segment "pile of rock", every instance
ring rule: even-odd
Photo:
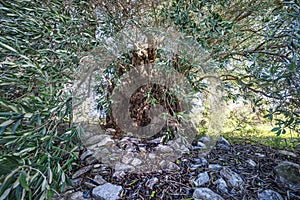
[[[116,170],[117,174],[121,171],[128,172],[150,172],[155,170],[168,167],[170,170],[174,170],[178,169],[173,162],[179,157],[183,154],[189,152],[189,149],[182,142],[180,138],[179,138],[174,141],[170,141],[166,144],[160,143],[161,137],[154,140],[143,143],[141,139],[133,137],[125,137],[120,140],[116,140],[112,139],[110,135],[106,134],[101,134],[99,135],[95,135],[90,137],[84,141],[87,151],[81,155],[81,160],[83,160],[89,165],[93,163],[98,163],[100,162],[112,167]],[[154,147],[149,149],[149,146]]]
[[[210,143],[210,139],[206,137],[201,138],[192,147],[179,146],[176,142],[170,142],[166,145],[160,144],[159,140],[150,142],[157,143],[152,151],[156,153],[150,153],[146,146],[141,140],[131,137],[127,137],[118,142],[115,141],[107,135],[100,135],[88,140],[87,150],[82,154],[80,158],[86,165],[76,171],[72,176],[73,187],[75,188],[79,185],[83,185],[89,190],[81,191],[70,190],[60,198],[73,200],[78,199],[113,200],[122,198],[122,192],[124,188],[116,182],[113,184],[108,182],[105,175],[116,177],[121,181],[125,174],[133,172],[145,164],[153,165],[153,162],[147,162],[147,160],[154,160],[158,158],[159,162],[156,163],[155,170],[160,169],[182,173],[183,169],[177,162],[173,162],[172,153],[176,147],[185,152],[203,149]],[[193,185],[193,191],[191,195],[194,199],[211,199],[220,200],[246,192],[245,190],[247,178],[238,170],[233,166],[223,166],[209,159],[211,156],[201,157],[201,150],[197,157],[190,157],[189,171],[196,172],[194,176],[190,177],[188,181]],[[299,195],[300,187],[300,166],[292,162],[283,161],[278,163],[274,170],[283,185],[291,190],[289,199],[300,199]],[[257,200],[283,200],[282,192],[264,188],[260,190],[255,191]],[[110,155],[109,159],[115,159],[114,154],[122,149],[122,154],[118,156],[114,163],[114,174],[107,165],[102,163],[101,156],[106,152]],[[224,138],[220,137],[217,141],[215,146],[224,153],[229,152],[232,148],[231,144]],[[147,187],[154,190],[160,181],[160,177],[153,177],[147,182]],[[258,169],[258,163],[251,159],[247,159],[244,164],[251,169]],[[257,153],[257,158],[264,158],[265,154]],[[153,168],[142,168],[142,169],[153,170]],[[101,139],[101,141],[96,140]]]

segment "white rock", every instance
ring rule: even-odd
[[[221,196],[212,191],[211,189],[207,188],[199,188],[195,189],[195,190],[193,194],[193,198],[196,200],[224,200]]]
[[[119,163],[118,162],[115,166],[115,171],[122,171],[129,172],[135,169],[134,168],[133,166]]]
[[[203,143],[209,143],[211,141],[209,137],[205,136],[201,137],[198,141],[199,141]]]
[[[227,167],[225,167],[220,171],[220,175],[224,178],[226,179],[226,180],[230,185],[230,186],[238,188],[242,188],[241,187],[243,183],[243,180],[240,175],[234,172]]]
[[[284,155],[289,156],[296,158],[297,156],[295,153],[284,150],[279,150],[278,152]]]
[[[141,165],[143,163],[140,159],[136,158],[134,158],[131,163],[132,165],[136,167],[137,166]]]
[[[214,170],[220,170],[224,167],[218,164],[209,164],[208,167],[209,169]]]
[[[156,155],[152,153],[149,153],[148,156],[149,159],[156,159]]]
[[[167,164],[167,169],[171,171],[176,171],[180,170],[180,167],[174,163],[173,162],[169,162],[168,166]]]
[[[92,194],[94,199],[97,200],[115,200],[119,199],[119,194],[122,189],[122,187],[120,186],[114,185],[110,183],[106,183],[106,184],[98,186],[92,190]]]
[[[195,186],[198,187],[203,185],[209,183],[210,178],[209,177],[208,173],[207,172],[203,172],[203,173],[198,174],[198,178],[194,181]]]
[[[107,141],[105,140],[111,139],[109,135],[95,135],[87,139],[84,143],[86,146],[90,146],[100,142],[104,140]]]
[[[91,165],[87,166],[86,166],[82,168],[81,168],[75,172],[72,176],[72,179],[76,179],[77,178],[81,175],[84,174],[92,169],[93,166]]]
[[[265,156],[265,155],[260,153],[256,153],[253,155],[259,156],[257,157],[264,158]]]
[[[97,175],[96,175],[93,180],[93,181],[99,185],[102,185],[106,183],[106,181],[101,177],[103,176]]]
[[[283,200],[282,196],[278,193],[272,190],[265,190],[259,193],[258,194],[258,199],[261,200]]]
[[[226,146],[230,147],[230,142],[229,144],[228,140],[224,139],[226,138],[221,137],[217,140],[217,144],[222,144]]]
[[[77,191],[77,192],[71,194],[68,198],[68,200],[85,200],[84,196],[83,198],[83,193],[81,191]]]
[[[155,177],[151,178],[147,184],[147,187],[151,189],[152,190],[154,185],[159,182],[159,179]]]
[[[226,181],[222,178],[217,179],[214,183],[216,186],[217,184],[218,189],[226,193],[228,192],[227,185]]]
[[[278,164],[275,168],[275,170],[279,176],[281,182],[282,182],[288,186],[291,189],[295,191],[300,191],[300,165],[295,163],[286,161],[282,161],[282,162]]]
[[[155,148],[157,152],[163,153],[167,153],[174,152],[174,150],[170,147],[166,145],[162,145],[160,144]]]
[[[81,159],[82,161],[86,159],[87,157],[92,155],[93,153],[93,151],[89,150],[85,151],[80,157],[80,161]]]

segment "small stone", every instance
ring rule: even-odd
[[[191,170],[195,170],[202,167],[204,166],[200,164],[190,164],[190,168]]]
[[[258,194],[258,199],[261,200],[283,200],[282,196],[278,193],[272,190],[265,190],[259,193]]]
[[[217,140],[217,144],[222,144],[226,146],[230,147],[230,144],[225,138],[221,137]]]
[[[167,169],[169,169],[171,171],[176,171],[180,170],[180,167],[174,163],[173,162],[169,162],[168,166],[167,164]]]
[[[253,155],[259,156],[257,157],[264,158],[265,156],[265,155],[260,153],[256,153]]]
[[[126,136],[131,137],[135,136],[134,135],[132,132],[128,132],[127,131]]]
[[[149,153],[148,156],[149,159],[155,159],[156,157],[156,155],[152,153]]]
[[[119,194],[122,189],[122,187],[120,186],[114,185],[110,183],[106,183],[106,184],[98,186],[92,190],[92,194],[94,199],[97,200],[115,200],[119,199]]]
[[[97,175],[96,175],[93,180],[96,184],[101,185],[105,184],[107,182],[101,177],[103,176]]]
[[[106,131],[107,132],[111,134],[113,134],[117,131],[115,129],[111,128],[107,128]]]
[[[211,189],[207,188],[199,188],[195,189],[195,190],[193,194],[193,198],[196,200],[224,200],[221,196],[212,191]]]
[[[96,164],[92,167],[95,169],[99,168],[103,165],[100,164]]]
[[[227,181],[230,185],[230,186],[234,187],[239,188],[242,186],[243,182],[243,180],[240,175],[234,172],[227,167],[225,167],[220,171],[220,175],[227,180]]]
[[[203,143],[199,141],[197,142],[197,146],[201,148],[205,147],[206,149],[206,145]]]
[[[256,162],[251,159],[249,159],[246,161],[251,167],[255,168],[257,164],[256,163]]]
[[[217,185],[217,188],[222,191],[226,193],[228,192],[227,185],[226,181],[222,178],[217,179],[214,183],[214,184]]]
[[[111,139],[109,135],[95,135],[97,136],[93,136],[93,137],[88,139],[85,143],[85,145],[86,145],[88,149],[92,150],[96,150],[102,147],[102,148],[105,147],[112,146],[113,143],[114,145],[114,140]]]
[[[209,164],[208,167],[209,169],[218,171],[219,170],[220,170],[224,167],[218,164]]]
[[[80,161],[81,159],[82,161],[86,159],[87,157],[92,155],[94,153],[90,150],[85,151],[80,157]]]
[[[202,186],[203,185],[209,183],[210,178],[209,177],[208,173],[207,172],[203,172],[203,173],[198,174],[198,176],[196,180],[194,181],[193,181],[196,187]]]
[[[83,174],[84,174],[91,170],[93,166],[91,165],[87,166],[86,166],[78,170],[72,175],[72,179],[76,179],[77,178]]]
[[[236,190],[233,189],[228,192],[228,193],[232,195],[236,195],[237,194]]]
[[[146,147],[139,147],[139,151],[142,152],[146,153],[147,152]]]
[[[132,152],[127,152],[123,157],[122,159],[122,163],[127,164],[129,164],[133,159],[134,154]]]
[[[119,163],[118,162],[115,166],[115,171],[122,171],[129,172],[135,169],[134,168],[133,166]]]
[[[197,150],[195,151],[200,150],[203,148],[199,146],[192,146],[192,150]]]
[[[111,176],[118,178],[125,178],[123,177],[127,174],[123,171],[118,171],[114,172],[115,173]]]
[[[159,179],[155,177],[154,177],[150,179],[147,185],[147,187],[151,189],[152,190],[154,185],[159,182]]]
[[[115,142],[108,136],[104,138],[98,143],[97,142],[97,147],[109,146]]]
[[[289,156],[296,158],[297,156],[295,153],[284,150],[279,150],[278,152],[284,155]]]
[[[160,160],[159,166],[163,169],[167,168],[168,162],[164,160],[162,160],[161,162]]]
[[[90,146],[102,141],[103,140],[107,138],[111,138],[107,135],[95,135],[89,138],[84,142],[86,146]]]
[[[171,147],[164,145],[159,144],[155,149],[157,149],[155,150],[161,153],[169,153],[174,151]]]
[[[193,159],[193,161],[197,164],[199,164],[203,166],[207,164],[208,162],[205,158],[201,157],[198,158]]]
[[[131,163],[132,165],[136,167],[137,166],[141,165],[143,163],[140,159],[136,158],[134,158]]]
[[[68,200],[87,200],[83,197],[83,193],[80,191],[76,191],[78,192],[73,193],[69,196]]]
[[[209,143],[210,142],[210,138],[206,136],[202,136],[204,137],[201,137],[198,141],[202,143]]]
[[[279,176],[281,182],[282,182],[288,186],[291,189],[295,191],[300,191],[300,165],[298,165],[298,164],[286,161],[284,161],[280,163],[275,167],[275,170]]]

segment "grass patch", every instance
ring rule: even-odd
[[[248,125],[246,126],[242,129],[238,129],[232,130],[227,127],[224,131],[222,135],[224,137],[228,138],[231,142],[238,143],[242,141],[247,141],[254,144],[258,143],[275,148],[282,148],[292,150],[300,150],[300,135],[294,131],[290,130],[285,133],[278,136],[273,132],[271,132],[272,126],[270,125],[262,124],[260,125],[252,126]]]

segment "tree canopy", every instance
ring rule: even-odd
[[[72,91],[70,86],[77,77],[76,71],[81,58],[101,46],[101,41],[95,36],[108,37],[116,34],[129,24],[138,27],[152,27],[176,30],[193,39],[208,55],[207,59],[214,59],[214,69],[221,83],[223,93],[227,100],[245,99],[250,102],[254,111],[261,113],[275,124],[273,130],[277,135],[285,134],[288,128],[300,133],[300,67],[299,63],[300,31],[300,5],[298,1],[266,0],[261,1],[253,0],[208,0],[204,1],[190,0],[150,1],[124,1],[120,0],[108,1],[21,1],[0,1],[0,78],[0,146],[0,199],[51,198],[55,192],[64,190],[67,180],[66,174],[73,169],[75,161],[78,157],[80,128],[72,124]],[[176,61],[180,71],[184,71],[196,91],[203,91],[206,86],[200,66],[188,63],[184,55],[180,55]]]

